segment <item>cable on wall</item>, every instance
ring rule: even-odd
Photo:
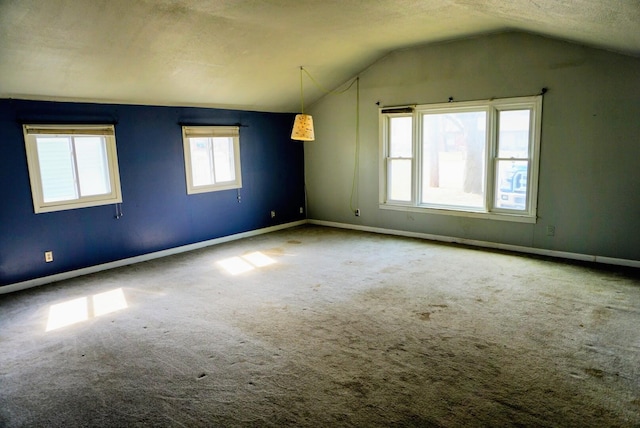
[[[313,77],[305,68],[301,66],[301,72],[304,72],[314,84],[326,94],[331,95],[340,95],[345,93],[351,89],[356,84],[356,110],[355,133],[355,151],[354,168],[349,205],[350,210],[355,214],[357,207],[354,207],[354,199],[357,203],[358,198],[359,182],[359,164],[360,142],[360,123],[359,119],[360,113],[360,93],[359,76],[355,77],[344,89],[338,90],[331,90],[327,89],[318,82]],[[301,99],[302,97],[302,89],[301,91]],[[300,102],[304,102],[302,98]]]
[[[359,196],[359,162],[360,142],[359,109],[360,89],[359,80],[359,76],[356,79],[356,122],[355,137],[355,159],[353,176],[352,181],[352,185],[350,199],[350,210],[355,213],[357,208],[358,203],[354,208],[354,198],[357,203]]]
[[[115,206],[115,210],[116,214],[115,215],[115,219],[118,220],[123,217],[122,204],[120,203],[116,203]]]

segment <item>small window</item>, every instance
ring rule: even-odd
[[[235,126],[183,126],[183,140],[187,189],[187,194],[192,194],[239,188],[242,188],[239,145],[239,128]]]
[[[24,125],[23,127],[34,209],[35,213],[40,213],[118,203],[122,202],[117,157],[114,127],[110,125]]]
[[[412,178],[413,162],[412,117],[409,115],[393,115],[389,117],[388,137],[389,141],[388,178],[390,185],[388,188],[388,200],[400,202],[398,203],[410,202],[412,197]]]

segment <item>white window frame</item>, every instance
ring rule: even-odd
[[[187,190],[187,194],[195,194],[225,190],[242,188],[242,176],[241,172],[239,130],[239,126],[182,126],[184,156],[185,164],[185,171]],[[232,138],[233,144],[233,157],[235,173],[235,180],[219,182],[213,184],[196,186],[193,183],[192,162],[189,137],[207,137],[211,138],[218,137],[227,137]]]
[[[379,113],[380,120],[379,207],[384,209],[481,218],[530,223],[535,223],[537,219],[537,203],[542,106],[542,95],[535,96],[463,102],[420,105],[410,107],[380,108]],[[485,111],[487,115],[484,186],[484,208],[474,208],[421,204],[420,200],[422,181],[422,115],[426,113],[449,113],[466,111]],[[526,210],[506,209],[495,206],[496,179],[496,170],[499,159],[498,154],[498,119],[500,111],[531,109],[529,133],[529,162],[527,182]],[[412,108],[413,128],[412,136],[413,140],[412,194],[411,201],[395,201],[388,198],[388,164],[390,160],[389,153],[389,119],[408,115],[396,112]]]
[[[88,207],[120,203],[122,199],[116,147],[115,130],[113,125],[56,125],[24,124],[23,130],[34,210],[35,213],[42,213]],[[37,140],[38,136],[55,137],[93,136],[104,137],[110,188],[110,193],[83,197],[63,201],[45,202],[37,146]],[[77,170],[76,158],[73,157],[74,166]],[[75,186],[79,187],[78,178],[76,177]]]

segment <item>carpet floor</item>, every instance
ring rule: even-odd
[[[0,296],[0,427],[139,427],[350,426],[367,427],[550,426],[640,426],[640,273],[636,270],[566,262],[395,237],[306,225]]]

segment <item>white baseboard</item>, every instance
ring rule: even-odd
[[[439,235],[382,228],[319,220],[307,219],[231,235],[160,251],[89,267],[25,281],[4,286],[0,286],[0,294],[4,294],[93,273],[198,249],[236,240],[268,233],[307,224],[370,232],[375,233],[408,237],[488,248],[575,260],[622,266],[640,268],[640,261],[568,252],[475,240]]]
[[[607,264],[638,268],[640,268],[640,261],[636,260],[624,259],[601,256],[559,251],[553,250],[498,243],[439,235],[390,229],[350,224],[319,220],[309,219],[306,221],[310,224],[376,233],[416,238],[444,242],[511,251],[567,259]]]
[[[307,224],[307,219],[268,227],[249,231],[213,239],[155,252],[98,265],[29,280],[4,286],[0,286],[0,294],[4,294],[63,280],[128,265],[177,254],[219,244],[240,239],[259,235]]]

